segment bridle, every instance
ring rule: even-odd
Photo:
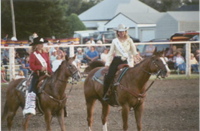
[[[163,70],[163,69],[160,68],[156,62],[156,59],[154,60],[150,63],[154,63],[152,64],[157,68],[157,72],[156,73],[152,73],[148,71],[147,72],[144,68],[143,71],[149,74],[150,75],[154,75],[155,74],[158,79],[160,75]],[[167,64],[164,60],[164,59],[160,57],[160,60],[163,62],[164,66],[167,66]]]
[[[72,82],[69,83],[73,85],[75,83],[74,80],[75,79],[76,81],[76,76],[74,76],[78,73],[78,69],[77,68],[73,68],[73,65],[69,64],[68,63],[66,68],[69,70],[69,71],[71,75],[72,78]],[[54,97],[50,95],[44,90],[41,92],[43,93],[51,99],[56,102],[60,105],[68,98],[67,95],[62,99],[57,99]],[[62,82],[67,82],[64,80],[56,79]],[[71,86],[71,88],[69,92],[70,93],[72,89],[73,86]],[[42,112],[43,112],[41,108],[42,107],[39,107]]]
[[[77,67],[76,70],[72,70],[72,67],[74,69],[72,65],[71,64],[67,66],[67,69],[69,69],[71,76],[73,79],[76,79],[75,76],[78,72],[78,71]]]

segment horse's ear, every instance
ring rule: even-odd
[[[153,53],[153,55],[157,55],[157,47],[155,47],[155,49]]]
[[[71,58],[74,60],[76,59],[76,55],[73,55],[75,56]]]
[[[68,61],[69,59],[68,55],[65,55],[65,60]]]

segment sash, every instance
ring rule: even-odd
[[[36,53],[35,51],[34,54],[40,62],[43,67],[47,67],[47,64],[45,60],[41,55]]]
[[[128,57],[128,53],[126,53],[124,48],[123,47],[121,43],[118,39],[114,39],[113,41],[119,51],[123,56],[124,58],[122,59],[127,59]]]

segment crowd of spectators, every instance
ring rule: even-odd
[[[109,50],[107,47],[102,45],[102,41],[100,41],[100,40],[95,43],[94,39],[92,38],[84,44],[88,45],[89,46],[80,47],[76,46],[74,52],[76,56],[75,62],[77,66],[77,67],[80,71],[82,65],[86,66],[91,62],[97,60],[101,60],[105,62],[108,54]],[[65,58],[65,54],[69,56],[69,47],[57,47],[59,46],[50,47],[44,46],[44,51],[48,52],[51,62],[51,64],[53,72],[57,71],[56,70]],[[20,66],[19,70],[20,68],[21,73],[19,72],[17,73],[26,77],[31,73],[31,70],[29,66],[29,53],[30,53],[29,49],[23,48],[16,48],[15,51],[15,64]],[[185,58],[183,57],[181,52],[176,52],[176,54],[174,54],[173,49],[174,51],[173,47],[172,47],[167,50],[167,51],[165,55],[167,59],[168,58],[169,62],[173,62],[174,64],[174,68],[177,68],[180,72],[181,73],[185,73],[186,67],[186,65]],[[5,48],[6,49],[1,49],[1,82],[5,83],[6,81],[7,83],[6,76],[6,68],[2,66],[5,65],[9,65],[9,49]],[[197,50],[195,54],[191,54],[191,60],[190,60],[192,72],[199,73],[199,60],[200,50]],[[146,47],[145,54],[146,52],[146,57],[148,57],[152,55],[155,49],[155,45],[149,45],[147,49]],[[30,41],[38,35],[35,32],[30,38]],[[49,45],[56,45],[51,42],[50,41],[46,44]],[[7,35],[2,39],[6,40],[8,36]],[[62,44],[59,42],[57,42],[57,46],[58,45]],[[74,42],[71,42],[70,45],[75,44]],[[92,46],[96,44],[98,44],[98,46]],[[20,44],[21,47],[23,47],[23,44]],[[137,59],[133,61],[137,62]]]

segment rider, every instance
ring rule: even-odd
[[[33,39],[33,43],[29,45],[32,46],[32,52],[30,55],[30,59],[29,61],[31,70],[33,71],[31,83],[29,87],[28,92],[26,96],[25,106],[23,112],[24,115],[29,114],[29,113],[35,115],[36,113],[35,109],[36,91],[36,87],[39,81],[39,77],[45,75],[51,74],[52,72],[50,64],[49,55],[49,54],[43,51],[43,43],[46,43],[47,41],[40,37],[38,37]]]
[[[115,74],[117,71],[117,69],[118,65],[123,64],[127,64],[127,62],[129,66],[132,67],[134,66],[133,59],[133,55],[137,57],[139,57],[138,53],[136,49],[136,47],[132,40],[129,36],[127,31],[128,29],[129,28],[124,26],[126,25],[120,24],[119,24],[117,28],[115,28],[117,36],[117,38],[113,39],[110,50],[108,54],[107,59],[105,65],[107,68],[109,67],[108,73],[109,74],[105,75],[104,82],[104,89],[103,100],[105,100],[105,101],[109,99],[107,94],[106,94],[110,86],[114,79]],[[110,67],[108,66],[110,65]]]

